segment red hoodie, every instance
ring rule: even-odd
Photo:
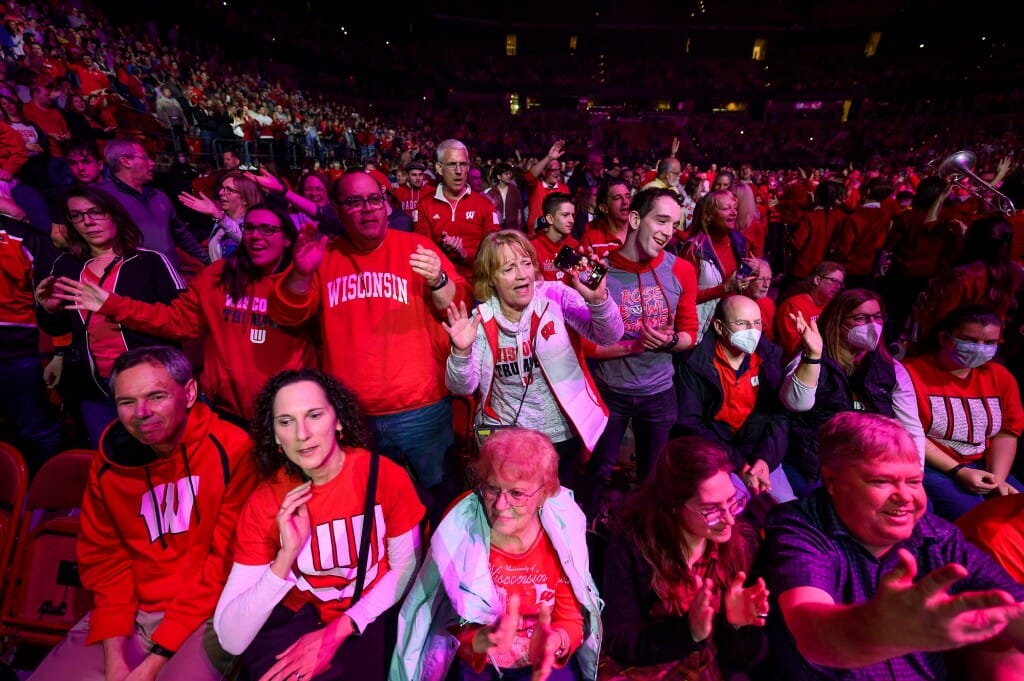
[[[107,315],[128,328],[176,340],[203,337],[203,368],[199,381],[202,392],[215,406],[248,419],[252,417],[253,399],[268,379],[283,370],[318,366],[311,327],[284,328],[271,323],[267,310],[268,295],[281,274],[272,275],[252,283],[242,300],[233,300],[219,283],[225,264],[225,260],[218,260],[198,273],[187,290],[170,304],[149,303],[111,294],[100,310],[100,314]]]
[[[217,417],[207,405],[198,402],[190,410],[182,443],[173,455],[161,458],[129,434],[119,421],[112,424],[103,434],[91,468],[83,502],[77,548],[82,584],[94,593],[95,607],[91,614],[87,644],[134,634],[137,611],[164,612],[164,618],[151,635],[154,643],[174,652],[212,614],[232,564],[234,536],[239,514],[257,482],[249,437],[243,430]],[[153,507],[163,501],[162,510]]]

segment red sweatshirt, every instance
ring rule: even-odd
[[[153,642],[174,652],[212,614],[232,564],[235,529],[239,515],[256,482],[250,438],[243,430],[218,418],[207,405],[198,402],[190,410],[182,443],[172,456],[161,458],[129,434],[119,422],[114,422],[103,434],[91,468],[83,502],[77,548],[82,584],[94,593],[95,605],[90,618],[87,644],[134,634],[137,611],[166,613],[152,635]]]
[[[409,257],[419,245],[439,253],[444,270],[457,286],[455,302],[472,300],[467,284],[435,244],[418,234],[388,229],[382,244],[370,253],[357,252],[343,236],[330,243],[307,295],[295,295],[284,284],[286,276],[277,281],[269,296],[269,314],[274,322],[283,326],[298,326],[316,317],[319,324],[323,370],[339,379],[357,395],[368,416],[397,413],[433,404],[448,394],[444,381],[445,364],[451,341],[439,322],[443,315],[435,309],[427,282],[410,268]]]
[[[203,337],[203,368],[199,381],[202,392],[216,406],[248,419],[252,417],[253,399],[268,379],[283,370],[318,366],[311,327],[282,328],[271,323],[267,310],[269,293],[280,274],[266,277],[251,284],[245,297],[234,301],[219,283],[225,261],[218,260],[198,273],[184,292],[170,304],[149,303],[111,294],[99,312],[132,329],[176,340]]]

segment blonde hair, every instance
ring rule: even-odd
[[[501,247],[506,246],[515,253],[529,255],[538,277],[540,273],[540,268],[535,248],[521,231],[511,229],[507,229],[489,234],[481,241],[474,264],[473,276],[474,296],[478,301],[486,301],[496,292],[492,280],[494,276],[500,269],[503,263]]]

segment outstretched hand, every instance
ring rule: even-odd
[[[879,626],[889,627],[907,649],[926,651],[943,651],[987,640],[1001,633],[1011,621],[1024,617],[1024,603],[1016,603],[1009,593],[996,589],[966,592],[951,595],[947,592],[957,582],[967,575],[967,569],[962,565],[951,563],[930,572],[915,583],[917,564],[914,555],[901,547],[898,566],[881,578],[878,590],[871,602]]]
[[[65,277],[60,277],[55,284],[55,297],[66,302],[65,309],[84,310],[94,312],[98,312],[111,293],[91,282],[85,281],[78,281]]]

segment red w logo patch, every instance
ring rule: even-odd
[[[549,321],[540,331],[541,335],[544,340],[548,340],[549,338],[555,334],[555,326],[553,321]]]

